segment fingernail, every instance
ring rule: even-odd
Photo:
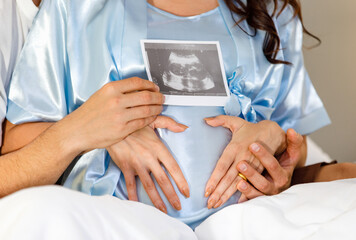
[[[210,187],[208,187],[205,193],[205,197],[211,196],[210,195],[213,189],[210,185]]]
[[[160,89],[158,85],[155,85],[156,90],[159,91]]]
[[[177,210],[181,210],[181,205],[179,201],[177,200],[176,199],[173,203],[174,208]]]
[[[181,124],[179,124],[179,128],[182,130],[186,130],[188,127],[188,126]]]
[[[217,201],[213,198],[209,200],[208,203],[208,209],[211,209],[214,205],[215,207],[216,202]]]
[[[189,188],[184,187],[182,190],[183,193],[186,198],[189,198],[190,197],[190,193]]]
[[[254,143],[251,145],[251,149],[255,152],[258,152],[260,149],[261,148],[257,145],[259,144]]]
[[[221,206],[222,202],[222,200],[219,200],[214,206],[214,208],[217,208]]]
[[[239,166],[239,170],[243,172],[247,170],[247,168],[246,164],[242,163],[237,166]]]
[[[159,205],[158,207],[162,212],[167,213],[167,210],[165,206],[163,205]]]
[[[238,184],[238,188],[242,190],[246,190],[247,188],[247,184],[243,181],[242,181]]]

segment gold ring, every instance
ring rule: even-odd
[[[247,179],[242,173],[238,173],[238,177],[239,176],[246,181],[247,181]]]

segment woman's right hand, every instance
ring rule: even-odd
[[[96,92],[80,107],[72,113],[65,117],[61,122],[69,127],[72,135],[71,139],[76,139],[76,143],[72,140],[73,144],[78,144],[77,146],[83,151],[87,151],[98,148],[105,148],[114,144],[120,141],[130,134],[152,123],[161,112],[164,100],[164,96],[159,92],[159,88],[153,82],[135,77],[127,79],[108,83]]]
[[[162,211],[167,213],[167,209],[158,192],[150,174],[152,173],[158,184],[173,207],[177,210],[181,209],[180,201],[175,191],[171,182],[162,166],[164,166],[173,179],[181,193],[186,197],[189,197],[189,187],[179,166],[168,150],[158,137],[154,130],[156,128],[166,128],[171,131],[176,132],[183,132],[187,127],[177,123],[172,119],[167,117],[158,116],[156,120],[149,126],[143,128],[133,133],[123,140],[107,148],[112,159],[123,172],[126,184],[129,200],[138,201],[136,186],[136,176],[139,177],[146,191],[154,206]]]

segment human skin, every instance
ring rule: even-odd
[[[41,0],[33,0],[33,3],[38,7],[41,2]]]
[[[286,145],[284,132],[277,123],[267,120],[254,124],[237,117],[221,115],[214,118],[209,118],[205,119],[207,124],[213,127],[219,127],[221,126],[229,129],[232,134],[232,138],[230,142],[226,147],[220,158],[217,162],[216,166],[206,185],[205,193],[205,197],[209,197],[208,202],[208,208],[211,208],[217,205],[220,206],[219,201],[222,203],[226,202],[237,190],[236,186],[241,179],[238,175],[239,172],[236,167],[238,163],[245,160],[251,164],[255,168],[257,172],[261,173],[264,168],[258,159],[257,160],[247,147],[254,142],[259,142],[267,147],[272,154],[276,154],[280,153],[284,150]]]
[[[288,129],[287,134],[287,149],[277,159],[262,145],[256,142],[250,145],[249,149],[254,156],[258,159],[266,170],[267,171],[263,175],[256,171],[250,164],[245,161],[238,162],[237,170],[243,174],[247,178],[248,182],[242,179],[237,185],[237,189],[244,195],[239,200],[239,202],[243,202],[249,199],[264,195],[272,195],[280,193],[290,187],[293,172],[300,160],[301,159],[305,159],[307,154],[307,149],[304,143],[306,141],[304,137],[297,133],[292,129]]]
[[[176,0],[168,1],[163,1],[160,0],[156,1],[148,1],[153,5],[163,10],[177,15],[184,16],[189,16],[199,14],[216,8],[218,4],[216,0],[202,1],[204,0],[194,1],[189,1],[185,0],[181,1]],[[7,135],[5,138],[5,143],[8,147],[10,143],[13,145],[5,150],[9,151],[18,149],[24,146],[32,139],[38,135],[46,128],[45,123],[29,123],[16,126],[9,124],[10,127],[6,129]],[[156,145],[156,148],[149,149],[150,151],[144,153],[137,150],[140,154],[151,154],[156,157],[150,162],[156,165],[149,168],[151,172],[158,172],[162,170],[160,165],[155,163],[160,162],[155,153],[163,151],[163,146]],[[144,185],[146,190],[150,198],[159,200],[155,195],[156,189],[149,185]],[[122,164],[122,159],[117,158],[113,153],[114,151],[110,150],[113,161],[118,165]],[[32,135],[32,136],[24,142],[17,142],[17,140],[22,138],[22,136]],[[136,140],[144,136],[142,131],[139,131],[135,133]],[[135,186],[133,185],[128,188],[128,192],[136,191]],[[167,196],[167,197],[171,203],[175,201],[172,199],[175,195]],[[152,202],[156,206],[160,206],[160,202]],[[165,179],[162,181],[163,185],[168,184]],[[136,164],[136,171],[141,166]],[[179,189],[184,193],[185,189],[181,188]],[[131,195],[132,200],[135,200],[132,193]],[[154,137],[153,132],[151,132],[151,137]],[[224,174],[218,174],[223,178]],[[137,161],[137,159],[133,159],[132,161]],[[15,138],[16,133],[17,131],[17,138]],[[12,142],[11,139],[11,134],[13,138]],[[131,134],[128,139],[132,137]],[[257,139],[253,139],[254,142]],[[119,142],[115,143],[119,145]]]
[[[80,107],[75,111],[56,123],[30,123],[19,125],[14,125],[7,121],[4,137],[4,144],[1,150],[2,154],[11,153],[0,157],[0,196],[4,196],[20,189],[28,187],[55,183],[74,158],[84,152],[94,149],[107,147],[119,142],[128,135],[152,123],[161,111],[164,98],[156,85],[149,81],[137,78],[133,78],[106,84],[94,94]]]
[[[262,175],[254,169],[251,165],[244,161],[239,163],[237,167],[240,172],[244,174],[248,181],[242,180],[238,183],[237,188],[245,196],[238,201],[243,202],[249,199],[264,195],[273,195],[283,191],[290,187],[291,181],[291,173],[293,173],[295,166],[299,161],[299,159],[304,157],[307,153],[305,146],[303,144],[305,138],[298,134],[294,130],[290,129],[287,132],[287,140],[288,146],[285,152],[277,159],[261,145],[257,143],[251,144],[249,148],[250,150],[260,161],[266,169],[266,174]],[[356,163],[340,163],[338,164],[334,164],[322,166],[320,170],[315,177],[314,182],[325,182],[356,177]]]
[[[9,153],[21,149],[29,143],[38,136],[50,126],[54,123],[44,123],[40,122],[32,123],[27,123],[18,125],[14,125],[7,121],[6,123],[4,143],[2,150],[2,153]],[[204,1],[200,0],[195,2],[186,1],[178,1],[174,0],[169,2],[168,4],[164,1],[148,1],[152,4],[163,8],[161,9],[170,8],[166,9],[174,14],[177,9],[177,13],[183,15],[193,15],[197,14],[201,11],[208,11],[218,6],[217,0],[209,1]],[[146,189],[151,199],[154,199],[154,190],[151,188]],[[64,166],[61,171],[59,171],[55,178],[56,180],[65,169]],[[183,187],[182,191],[187,192],[183,195],[189,195],[189,189],[187,190]],[[160,164],[154,168],[156,169],[151,169],[151,171],[160,171],[156,168],[161,168]],[[113,159],[118,165],[118,159],[117,161],[114,156]],[[98,103],[98,108],[100,108],[104,105],[100,106]],[[159,206],[156,202],[154,206]],[[65,164],[66,167],[69,164]],[[149,187],[151,185],[145,185]]]

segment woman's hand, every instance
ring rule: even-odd
[[[250,150],[266,169],[266,173],[262,175],[246,162],[244,161],[240,162],[237,166],[238,171],[242,173],[246,177],[249,182],[242,180],[238,183],[237,188],[242,194],[238,203],[264,195],[272,195],[280,193],[290,187],[292,175],[295,168],[299,162],[303,162],[306,158],[307,151],[306,150],[306,138],[297,133],[292,129],[287,130],[287,148],[279,158],[278,160],[260,144],[254,143],[250,146]]]
[[[238,175],[238,171],[236,167],[239,162],[245,160],[250,163],[260,174],[263,170],[263,166],[254,156],[249,150],[249,145],[255,142],[258,142],[266,147],[271,154],[275,154],[277,152],[281,152],[285,145],[285,133],[279,126],[277,123],[270,121],[262,121],[256,124],[248,122],[240,118],[231,116],[220,115],[219,117],[205,119],[208,125],[215,127],[222,126],[226,128],[229,128],[232,133],[232,139],[225,149],[216,166],[206,186],[205,195],[206,197],[210,196],[208,200],[208,208],[215,208],[219,207],[231,197],[237,190],[237,184],[241,178]]]
[[[120,141],[130,134],[152,123],[161,112],[164,100],[164,96],[159,91],[159,89],[153,82],[135,77],[127,79],[108,83],[90,97],[82,106],[62,120],[64,125],[66,122],[70,127],[72,133],[77,140],[76,144],[80,144],[81,149],[89,150],[97,148],[104,148]]]
[[[145,189],[153,204],[163,212],[167,212],[166,206],[162,200],[150,175],[152,173],[154,177],[170,203],[175,209],[180,210],[181,206],[180,201],[176,193],[170,180],[162,167],[162,164],[172,177],[180,191],[185,197],[189,197],[189,187],[179,166],[168,150],[158,137],[154,131],[155,128],[167,128],[171,131],[176,132],[183,132],[187,127],[181,124],[176,123],[173,119],[167,117],[160,116],[149,126],[135,132],[122,141],[107,148],[112,159],[122,171],[124,175],[129,199],[136,201],[138,200],[136,186],[136,181],[135,176],[139,177]]]

